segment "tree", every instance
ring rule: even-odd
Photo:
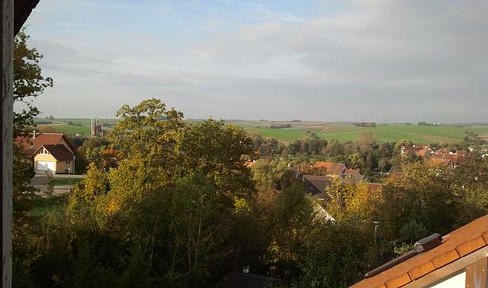
[[[183,114],[173,109],[167,110],[165,104],[159,99],[152,98],[144,101],[133,107],[125,105],[117,112],[117,116],[123,118],[108,135],[108,137],[122,154],[122,158],[139,157],[159,158],[161,160],[163,154],[166,162],[169,162],[171,154],[167,154],[173,150],[177,140],[178,132],[184,125],[182,121]]]
[[[32,98],[36,97],[43,93],[45,88],[54,86],[52,78],[43,76],[41,67],[39,64],[43,56],[38,52],[36,48],[29,48],[27,44],[29,37],[22,29],[14,39],[14,81],[13,98],[15,103],[23,105],[21,112],[14,112],[14,137],[25,135],[27,128],[34,125],[33,119],[39,114],[39,110],[32,104]]]
[[[29,141],[25,138],[18,138],[21,136],[26,136],[30,127],[34,126],[34,117],[38,115],[39,111],[36,107],[32,105],[32,98],[36,97],[41,94],[45,88],[54,86],[51,77],[45,77],[41,74],[42,70],[39,63],[43,56],[34,48],[28,48],[27,41],[29,36],[25,34],[25,30],[21,30],[14,39],[14,82],[13,97],[14,103],[22,108],[21,112],[14,112],[13,136],[15,140],[24,139],[20,141],[14,141],[14,150],[13,181],[14,185],[13,194],[14,206],[15,204],[18,212],[20,207],[25,207],[20,202],[33,197],[33,189],[26,184],[33,175],[33,166],[29,158],[30,155],[26,155],[23,148],[23,141]]]
[[[386,237],[392,241],[397,240],[406,241],[411,239],[402,238],[402,228],[404,232],[403,236],[411,235],[413,233],[404,233],[412,229],[408,227],[403,228],[406,225],[413,226],[413,222],[420,230],[424,230],[427,233],[438,233],[443,234],[451,231],[460,214],[460,195],[453,190],[452,171],[435,163],[426,164],[420,163],[404,163],[401,170],[395,178],[391,179],[383,189],[383,201],[379,209],[380,218]]]
[[[179,160],[180,175],[192,174],[197,172],[207,176],[213,182],[217,184],[219,191],[231,199],[235,196],[246,197],[252,192],[254,184],[252,180],[250,169],[245,166],[245,160],[251,157],[254,153],[252,144],[252,140],[243,129],[235,125],[227,125],[222,121],[217,121],[210,119],[205,121],[192,124],[187,126],[183,131],[177,147]]]
[[[39,64],[43,56],[34,48],[29,48],[27,43],[28,37],[22,29],[14,39],[14,76],[13,99],[18,112],[14,111],[13,116],[13,135],[14,139],[13,156],[13,206],[14,210],[13,227],[13,273],[16,284],[22,283],[26,285],[30,280],[29,266],[40,253],[37,246],[43,239],[37,234],[38,227],[42,225],[33,217],[29,215],[32,200],[35,196],[35,189],[28,184],[34,173],[32,162],[29,155],[24,152],[24,142],[28,141],[27,136],[29,130],[34,124],[34,117],[38,115],[40,111],[32,103],[32,98],[39,96],[48,87],[52,87],[53,83],[52,78],[42,76],[42,70]]]

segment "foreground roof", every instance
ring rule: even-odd
[[[15,8],[14,17],[15,17],[14,22],[14,30],[15,34],[17,34],[31,13],[34,8],[35,8],[39,1],[40,0],[15,0],[14,3],[14,10]]]
[[[488,247],[488,215],[480,218],[442,237],[442,243],[438,246],[426,252],[419,254],[384,271],[370,278],[365,279],[349,287],[352,288],[392,288],[405,287],[405,285],[413,285],[410,287],[421,287],[414,284],[423,277],[435,272],[446,265],[457,263],[470,254],[481,249]]]

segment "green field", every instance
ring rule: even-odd
[[[90,126],[91,122],[91,118],[57,118],[52,120],[46,119],[36,119],[37,127],[41,132],[50,132],[63,133],[69,136],[73,136],[76,134],[81,134],[86,136],[90,135],[91,128]],[[98,124],[102,125],[102,129],[107,130],[111,128],[106,125],[115,125],[119,119],[98,119]],[[43,124],[47,121],[52,123],[47,124]]]
[[[84,180],[81,178],[56,178],[54,179],[53,180],[53,184],[54,186],[65,185],[73,185],[82,181]]]
[[[60,124],[41,124],[43,125],[38,125],[38,129],[42,132],[50,132],[63,133],[69,136],[73,136],[76,134],[82,134],[86,136],[90,135],[91,128],[88,126],[66,125]]]
[[[418,144],[443,143],[454,143],[462,141],[464,139],[466,131],[471,131],[479,135],[485,139],[488,139],[488,126],[471,126],[449,125],[426,126],[422,125],[392,124],[379,124],[375,127],[357,127],[350,124],[329,123],[321,122],[281,122],[259,121],[242,121],[240,122],[232,122],[242,127],[251,134],[257,134],[269,138],[275,138],[284,142],[291,142],[296,140],[305,138],[308,131],[316,133],[321,139],[345,141],[351,141],[356,139],[364,132],[372,132],[376,137],[378,142],[395,142],[406,139]],[[39,124],[38,129],[45,132],[61,132],[67,135],[72,136],[76,134],[82,134],[86,136],[90,134],[90,118],[58,118],[53,120],[52,119],[50,124]],[[119,120],[115,119],[98,119],[98,123],[102,125],[104,130],[111,130],[107,125],[115,125]],[[272,124],[281,124],[288,123],[292,125],[292,128],[272,129],[268,127]],[[37,119],[41,121],[45,121],[48,119]]]
[[[363,132],[372,132],[379,142],[395,142],[406,139],[418,144],[445,143],[454,143],[462,141],[464,139],[466,131],[471,131],[486,139],[488,135],[488,126],[469,126],[447,125],[430,126],[399,124],[378,125],[377,127],[357,127],[352,125],[340,124],[318,123],[307,122],[293,123],[291,128],[273,129],[269,128],[269,123],[251,122],[238,123],[247,131],[252,134],[258,134],[264,137],[275,138],[284,142],[289,142],[305,138],[308,131],[316,133],[319,138],[330,140],[335,139],[341,141],[349,141],[357,139]]]

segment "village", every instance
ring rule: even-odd
[[[435,288],[488,287],[488,127],[486,116],[486,3],[481,1],[427,3],[416,1],[258,1],[113,1],[88,1],[0,0],[0,69],[1,118],[1,235],[2,273],[0,287],[117,288],[121,287],[228,288]]]

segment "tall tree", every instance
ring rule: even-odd
[[[23,144],[20,140],[28,141],[26,137],[29,129],[34,125],[34,117],[38,115],[40,111],[32,103],[32,99],[42,94],[45,88],[53,86],[53,79],[43,76],[40,62],[42,55],[34,48],[29,47],[27,41],[29,37],[22,29],[14,39],[14,78],[13,97],[15,109],[13,116],[14,120],[13,131],[14,142],[13,157],[13,206],[14,210],[13,233],[13,276],[16,285],[29,282],[30,268],[26,263],[30,263],[40,252],[32,247],[43,241],[33,233],[40,224],[27,214],[30,207],[31,199],[35,196],[33,187],[27,185],[34,172],[30,156],[25,154]]]
[[[43,93],[45,88],[54,86],[52,78],[43,76],[40,61],[43,57],[36,48],[29,48],[27,42],[29,36],[22,29],[14,39],[14,86],[13,93],[14,103],[20,104],[21,112],[14,112],[14,137],[27,133],[26,129],[34,124],[33,119],[39,114],[39,110],[32,103],[33,99]]]
[[[44,77],[39,63],[43,56],[38,52],[36,48],[29,48],[27,42],[29,37],[22,29],[14,39],[14,82],[13,97],[16,110],[20,110],[20,112],[14,112],[14,122],[13,135],[15,140],[22,136],[26,136],[30,127],[34,125],[34,117],[38,115],[39,111],[32,103],[32,99],[42,94],[45,88],[53,86],[53,80],[49,77]],[[25,199],[32,197],[32,190],[26,184],[33,175],[33,168],[28,155],[25,154],[22,144],[16,141],[14,143],[14,154],[13,177],[14,188],[13,192],[14,204],[16,207],[13,212],[21,210],[25,203]],[[23,141],[27,141],[26,137]]]

